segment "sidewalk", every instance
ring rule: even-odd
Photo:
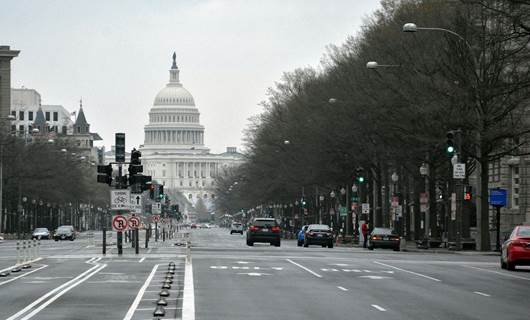
[[[474,256],[500,256],[500,253],[495,251],[487,251],[465,250],[459,251],[451,250],[447,248],[434,248],[424,249],[418,248],[415,242],[411,241],[407,241],[406,248],[401,250],[403,252],[425,253],[436,254],[454,254]],[[359,249],[362,249],[362,245],[355,244],[349,243],[336,243],[335,246],[340,247],[347,247]],[[366,250],[367,252],[371,252],[367,249]]]

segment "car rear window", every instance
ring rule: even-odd
[[[518,231],[517,236],[526,237],[530,237],[530,227],[520,227]]]
[[[374,234],[383,235],[394,235],[395,233],[392,229],[382,228],[375,228],[372,233]]]
[[[254,226],[265,227],[269,227],[276,226],[277,224],[275,220],[255,220],[253,224]]]
[[[67,227],[59,227],[58,230],[59,231],[63,232],[70,231],[71,231],[71,228]]]
[[[330,230],[330,227],[326,225],[310,225],[307,229],[315,232],[326,232]]]

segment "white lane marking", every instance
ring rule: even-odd
[[[422,274],[407,270],[390,265],[376,261],[373,262],[380,265],[381,265],[398,270],[404,272],[412,274],[428,279],[438,282],[441,282],[441,280]]]
[[[272,274],[263,273],[251,272],[249,273],[237,273],[240,275],[245,275],[259,277],[265,275],[270,275]]]
[[[4,272],[9,271],[14,268],[14,267],[24,265],[22,264],[18,265],[14,265],[0,270],[0,273]],[[44,258],[36,258],[38,259],[31,260],[23,264],[30,264],[41,260]]]
[[[286,261],[290,262],[290,263],[295,265],[306,271],[319,278],[322,278],[322,276],[307,268],[302,265],[295,262],[290,259],[286,259]]]
[[[46,265],[44,265],[36,269],[18,276],[14,278],[1,282],[0,281],[0,286],[4,285],[5,284],[9,283],[18,279],[26,276],[30,274],[40,270],[48,266]]]
[[[530,281],[530,278],[523,277],[505,273],[493,270],[491,270],[480,268],[477,267],[464,265],[464,267],[470,268],[483,271],[489,272],[501,275],[508,277],[525,280]]]
[[[156,264],[147,278],[143,285],[140,289],[135,299],[131,305],[127,313],[124,318],[124,320],[129,320],[131,319],[141,300],[155,273],[159,266],[159,264]]]
[[[274,270],[280,271],[283,270],[283,267],[272,267],[273,271]]]
[[[491,295],[477,291],[472,292],[475,293],[475,294],[487,297],[490,297]]]
[[[383,308],[378,305],[372,304],[371,306],[380,311],[384,311],[383,312],[387,310]]]
[[[25,313],[44,300],[57,292],[82,278],[87,274],[100,267],[96,265],[87,270],[79,275],[73,279],[65,283],[49,292],[24,308],[6,320],[14,320]]]
[[[94,259],[95,261],[96,257],[92,257],[92,258],[84,262],[88,264],[89,264],[93,262]]]
[[[107,266],[108,265],[104,264],[102,265],[97,265],[95,266],[95,270],[89,273],[77,281],[74,282],[67,287],[62,290],[35,309],[30,313],[19,320],[27,320],[31,318],[41,311],[60,297],[64,294],[66,293],[77,286],[82,283]]]
[[[369,275],[367,276],[359,276],[359,278],[366,278],[374,280],[387,279],[392,279],[389,277],[379,276]]]
[[[242,264],[247,264],[250,262],[244,261],[238,261],[235,263]]]
[[[193,271],[192,262],[191,258],[186,261],[185,269],[184,284],[183,300],[182,313],[182,319],[191,320],[195,320],[195,307],[194,294]]]
[[[140,259],[139,262],[140,263],[142,263],[145,259],[145,257],[144,257]]]
[[[337,288],[343,291],[347,291],[349,290],[341,286],[337,286]]]

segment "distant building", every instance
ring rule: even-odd
[[[165,190],[179,191],[187,200],[194,204],[201,198],[208,207],[216,197],[214,181],[217,175],[222,174],[223,170],[231,166],[239,165],[243,159],[242,154],[234,147],[228,147],[225,153],[217,154],[212,154],[204,143],[204,126],[200,124],[200,113],[190,92],[184,88],[179,78],[180,71],[176,63],[176,57],[173,53],[173,62],[169,72],[169,83],[159,91],[149,112],[149,123],[144,127],[145,135],[144,145],[140,147],[144,168],[144,174],[150,175],[159,183],[165,185]]]
[[[0,117],[1,121],[6,121],[6,119],[9,115],[10,111],[11,97],[11,60],[15,57],[17,57],[20,51],[10,50],[10,46],[0,46]]]
[[[79,156],[87,157],[92,162],[99,163],[98,154],[98,149],[94,145],[94,141],[98,141],[102,140],[98,134],[90,132],[90,126],[86,119],[81,101],[79,111],[71,113],[60,105],[41,105],[41,95],[34,89],[22,88],[11,88],[11,114],[16,118],[11,123],[11,132],[30,140],[35,135],[49,139],[67,139],[73,142]],[[74,122],[71,118],[73,114],[78,114]],[[38,129],[38,133],[34,133],[34,129]]]

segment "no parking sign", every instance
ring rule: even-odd
[[[120,231],[124,231],[126,230],[128,226],[128,222],[126,217],[122,215],[117,215],[113,217],[112,222],[112,226],[114,230],[120,232]]]

